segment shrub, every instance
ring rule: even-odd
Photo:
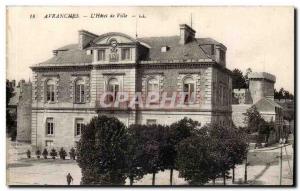
[[[57,151],[54,149],[52,149],[50,153],[50,156],[53,158],[51,159],[55,159],[57,155]]]
[[[71,148],[70,153],[69,151],[70,159],[71,159],[75,160],[76,156],[76,152],[74,148]]]
[[[42,153],[42,154],[45,160],[46,158],[47,160],[48,152],[46,148],[45,148]]]
[[[29,150],[27,150],[26,155],[27,153],[27,158],[31,158],[31,151]]]
[[[65,158],[67,155],[66,151],[62,148],[61,148],[59,152],[60,159],[66,160],[65,159]]]
[[[38,151],[37,149],[35,153],[36,155],[39,160],[41,153],[42,152],[38,149]]]

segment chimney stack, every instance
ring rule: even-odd
[[[79,44],[79,49],[82,50],[93,40],[97,37],[98,37],[98,36],[94,34],[84,30],[80,30],[79,33],[79,41],[78,46]]]
[[[184,45],[185,44],[186,44],[195,38],[195,35],[196,31],[191,28],[191,27],[186,24],[180,24],[180,44]]]

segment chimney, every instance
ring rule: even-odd
[[[180,24],[180,44],[184,45],[185,44],[189,42],[196,37],[195,36],[196,31],[191,28],[191,27],[186,24]]]
[[[84,30],[80,30],[79,33],[79,41],[78,46],[79,44],[79,49],[82,50],[87,47],[88,44],[97,37],[98,37],[98,36],[94,34]]]

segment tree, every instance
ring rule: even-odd
[[[82,132],[81,138],[78,145],[78,154],[77,161],[82,171],[82,179],[80,183],[90,185],[94,184],[109,185],[120,185],[125,184],[126,174],[126,153],[127,141],[128,139],[126,129],[124,124],[120,122],[117,118],[113,117],[101,116],[97,116],[92,119],[89,124],[83,127]]]
[[[218,163],[216,163],[217,159],[222,156],[218,152],[214,152],[212,143],[208,135],[204,134],[198,134],[191,137],[186,138],[179,143],[177,147],[178,154],[176,160],[176,168],[178,169],[180,176],[185,178],[191,185],[202,185],[208,182],[211,177],[215,177],[219,174],[219,170],[215,171],[217,168]]]
[[[142,166],[144,162],[142,158],[143,157],[144,149],[144,144],[141,144],[143,141],[141,136],[140,135],[144,130],[144,128],[148,128],[146,126],[133,124],[135,125],[131,125],[128,129],[128,145],[126,155],[126,160],[127,168],[126,172],[128,177],[130,181],[130,185],[133,185],[135,179],[136,180],[140,180],[146,173],[142,167]]]
[[[192,184],[206,184],[209,180],[213,180],[221,175],[224,177],[224,184],[225,182],[225,177],[229,170],[242,162],[246,155],[247,151],[247,141],[238,129],[231,127],[222,127],[215,124],[210,124],[212,125],[207,125],[198,130],[197,131],[196,135],[187,138],[180,142],[177,147],[178,151],[178,156],[176,160],[176,164],[181,176],[183,177]]]
[[[264,120],[260,114],[255,106],[253,106],[249,108],[244,115],[245,115],[244,123],[246,124],[246,128],[248,133],[252,133],[257,132],[265,125],[265,121]]]
[[[245,121],[244,121],[247,127],[247,133],[258,133],[259,137],[259,140],[256,141],[263,142],[268,141],[269,136],[272,130],[273,132],[274,128],[274,125],[272,121],[270,122],[266,122],[260,114],[255,106],[251,106],[247,111],[245,115]]]
[[[133,155],[135,160],[137,161],[134,167],[135,170],[137,166],[140,166],[139,171],[140,174],[144,174],[151,173],[152,175],[152,184],[155,185],[155,176],[157,172],[166,168],[164,163],[165,159],[165,153],[167,145],[167,139],[166,139],[168,132],[168,127],[161,125],[132,125],[129,129],[131,140],[135,140],[136,144],[136,148]],[[131,176],[134,177],[132,178],[140,176]]]
[[[278,99],[279,100],[284,99],[288,99],[293,100],[294,98],[293,94],[286,90],[283,89],[285,88],[280,88],[280,89],[278,92],[275,88],[274,91],[274,99]]]
[[[176,146],[183,140],[195,134],[195,132],[196,128],[200,126],[200,123],[198,121],[194,121],[185,117],[185,118],[181,120],[170,125],[169,132],[166,137],[166,141],[165,149],[162,153],[164,154],[163,160],[164,166],[168,169],[170,169],[170,185],[172,185],[173,179],[173,171],[175,167],[175,160],[177,157],[177,153]]]
[[[232,87],[233,89],[237,89],[246,88],[247,87],[245,79],[243,75],[242,71],[236,68],[236,70],[235,68],[232,72]]]

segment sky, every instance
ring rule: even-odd
[[[227,68],[231,70],[235,68],[240,68],[244,73],[247,68],[251,68],[255,72],[266,72],[276,75],[275,89],[282,87],[290,92],[294,92],[294,7],[226,7],[9,7],[7,10],[7,61],[6,70],[8,79],[24,80],[32,79],[31,74],[30,66],[44,61],[50,58],[53,50],[68,44],[78,43],[78,30],[84,29],[96,34],[101,34],[109,32],[122,32],[135,38],[136,32],[139,37],[162,36],[168,36],[179,35],[179,24],[191,24],[196,33],[196,38],[203,38],[210,37],[224,44],[227,48]],[[80,18],[44,18],[48,14],[77,14]],[[95,14],[107,14],[109,18],[90,18]],[[110,19],[109,15],[116,15]],[[35,18],[29,18],[34,14]],[[124,15],[121,19],[118,15]]]

